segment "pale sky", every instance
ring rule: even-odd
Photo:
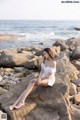
[[[80,20],[80,3],[61,3],[61,0],[0,0],[0,19],[30,19],[28,20],[32,19],[31,20],[35,19],[42,20],[40,19],[56,20]],[[62,1],[66,1],[68,0],[64,0]],[[77,1],[79,0],[74,0]]]

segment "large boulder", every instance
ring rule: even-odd
[[[78,79],[78,76],[79,72],[76,67],[72,64],[71,63],[68,57],[66,52],[63,52],[58,56],[56,62],[57,60],[57,69],[58,77],[63,80],[66,80],[67,77],[69,81],[72,80]]]
[[[39,120],[43,120],[47,119],[54,120],[72,120],[71,118],[69,102],[68,96],[69,94],[69,82],[77,77],[78,71],[70,62],[69,59],[63,51],[56,59],[57,63],[57,70],[55,76],[56,74],[56,80],[55,84],[51,87],[49,86],[45,87],[41,86],[35,86],[33,90],[26,100],[26,104],[19,109],[15,109],[11,111],[9,110],[9,106],[15,102],[15,101],[26,88],[28,85],[31,79],[38,76],[38,74],[33,74],[29,75],[18,83],[18,84],[11,86],[11,87],[8,92],[7,92],[0,96],[0,104],[1,110],[4,110],[8,115],[8,120],[10,117],[10,120],[20,120],[24,119],[25,120],[29,119],[34,120],[34,119],[37,120],[39,117]],[[40,114],[40,113],[44,113],[42,117]]]
[[[11,66],[10,67],[17,66],[21,66],[29,59],[27,58],[33,54],[31,52],[27,52],[23,54],[24,53],[17,53],[17,51],[15,50],[5,50],[1,52],[0,59],[0,66],[9,66],[7,67]]]
[[[79,71],[80,69],[80,60],[72,60],[71,62]]]
[[[60,120],[58,119],[63,120],[71,120],[69,109],[68,107],[69,107],[66,101],[65,96],[67,92],[67,87],[62,80],[58,80],[57,78],[55,85],[52,87],[47,87],[35,86],[33,91],[32,92],[28,97],[26,100],[26,102],[25,106],[24,106],[17,110],[15,109],[12,111],[9,110],[9,106],[13,103],[15,102],[15,101],[24,90],[26,88],[30,81],[33,77],[32,75],[30,76],[29,76],[15,86],[15,85],[12,87],[11,88],[6,94],[0,96],[0,100],[1,108],[2,110],[6,110],[5,111],[8,115],[8,119],[10,118],[12,120],[20,120],[24,118],[24,120],[28,120],[27,119],[32,117],[36,120],[38,119],[38,115],[39,115],[39,119],[42,120],[46,120],[46,117],[45,116],[49,117],[47,118],[53,120],[53,119]],[[40,115],[40,111],[43,111],[44,115],[42,116]]]
[[[72,120],[80,120],[80,106],[78,110],[77,106],[71,106],[71,112]]]
[[[75,49],[75,47],[80,46],[80,39],[75,38],[71,38],[71,39],[66,40],[66,44],[69,46],[69,50],[71,50],[71,51]]]
[[[25,51],[19,52],[18,50],[18,52],[15,50],[4,50],[6,51],[2,51],[0,57],[0,66],[9,67],[22,66],[26,67],[25,66],[29,68],[32,68],[39,65],[39,60],[41,59],[37,56],[33,56],[35,55],[30,51]]]
[[[72,55],[72,59],[80,59],[80,46],[77,46],[73,51]]]
[[[61,51],[63,51],[69,48],[67,44],[66,44],[64,40],[58,40],[52,45],[55,46],[60,46]]]
[[[80,86],[80,78],[76,80],[75,80],[70,81],[79,87],[80,87]]]

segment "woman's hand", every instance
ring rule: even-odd
[[[32,79],[31,81],[32,83],[36,83],[37,79]]]
[[[37,84],[40,85],[41,83],[41,79],[39,79],[38,81],[37,79]]]
[[[39,85],[40,85],[41,81],[41,79],[32,79],[31,82],[36,84]]]

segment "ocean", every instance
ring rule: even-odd
[[[62,21],[56,20],[0,20],[0,34],[5,34],[3,35],[7,34],[20,35],[24,36],[19,39],[13,40],[15,39],[11,40],[6,40],[2,41],[1,39],[0,44],[0,49],[5,49],[16,48],[27,47],[34,46],[45,47],[52,46],[52,45],[55,41],[59,39],[64,40],[66,40],[73,37],[78,38],[80,38],[80,31],[77,31],[73,28],[75,27],[79,27],[80,29],[80,21],[70,21],[64,20],[66,21],[60,20]]]

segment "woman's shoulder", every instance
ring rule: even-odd
[[[55,64],[57,63],[57,62],[55,60],[50,63]]]
[[[56,61],[52,61],[52,63],[51,63],[53,68],[56,67],[57,62]]]

